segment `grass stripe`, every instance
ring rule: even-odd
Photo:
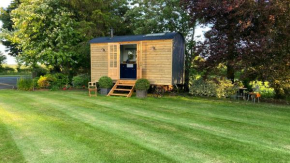
[[[129,142],[123,140],[123,138],[119,138],[95,129],[96,128],[86,127],[86,123],[81,123],[59,112],[48,105],[44,105],[41,102],[36,104],[34,102],[39,101],[37,98],[29,102],[36,106],[31,108],[24,106],[24,107],[29,109],[24,112],[33,117],[33,115],[38,115],[42,117],[49,117],[43,119],[50,125],[41,126],[37,127],[38,129],[51,127],[56,128],[60,131],[55,137],[57,139],[68,139],[68,141],[63,143],[71,144],[75,141],[74,146],[79,148],[75,150],[76,154],[72,154],[75,156],[79,155],[83,156],[85,152],[87,156],[87,160],[100,160],[99,158],[95,158],[95,153],[91,153],[88,151],[100,149],[97,152],[104,156],[106,162],[114,162],[117,160],[122,163],[122,159],[126,159],[131,158],[132,161],[138,161],[143,159],[154,162],[170,162],[170,160],[163,156],[145,150]],[[77,158],[62,158],[65,160],[70,160],[78,162],[84,161]],[[48,132],[44,131],[39,132],[49,134],[56,132],[53,130]],[[90,149],[83,149],[79,147],[84,144],[86,147],[90,147]],[[34,140],[29,144],[32,144],[40,140]],[[136,150],[140,152],[138,154],[131,152]],[[152,157],[146,159],[146,155],[151,155]],[[104,139],[103,142],[104,143],[100,142],[99,138]],[[55,119],[53,121],[49,121],[49,118]],[[55,135],[47,135],[47,137],[52,137]],[[56,144],[61,144],[63,142],[56,142]],[[57,161],[61,160],[61,158],[56,158]],[[40,157],[41,155],[37,159],[46,159]],[[64,152],[59,155],[66,155]],[[66,151],[70,148],[64,148]],[[29,162],[34,162],[33,160],[29,160]],[[89,159],[90,155],[93,158]],[[37,135],[41,137],[44,135]],[[83,130],[87,131],[82,133]],[[23,116],[23,112],[20,114]],[[54,123],[60,123],[58,124],[52,124]],[[42,144],[36,144],[40,146]],[[100,148],[97,148],[99,144]],[[73,149],[75,147],[69,147]],[[60,132],[63,130],[65,132]],[[79,132],[81,134],[76,134]],[[51,157],[56,157],[52,155]],[[26,100],[31,98],[25,99]],[[50,157],[47,158],[50,159]]]
[[[18,148],[13,139],[11,135],[7,129],[7,125],[3,123],[3,122],[0,118],[0,162],[6,162],[4,163],[11,162],[17,162],[22,163],[20,162],[25,162],[25,160],[21,152]],[[0,103],[0,107],[1,109],[1,105]]]
[[[287,162],[290,155],[289,151],[290,143],[288,136],[290,132],[289,127],[290,107],[273,105],[257,104],[198,98],[168,97],[159,99],[149,98],[145,99],[110,97],[99,96],[95,98],[89,98],[86,92],[30,92],[6,91],[5,95],[0,92],[0,102],[6,108],[0,110],[0,116],[5,115],[4,121],[7,128],[14,138],[18,135],[24,136],[23,140],[15,141],[27,158],[27,153],[33,148],[41,153],[38,157],[35,153],[34,157],[44,161],[74,160],[63,156],[74,154],[79,154],[73,159],[81,161],[88,160],[96,162],[177,162],[260,162],[264,160],[271,162]],[[61,150],[69,149],[71,153],[61,153],[56,156],[52,154],[44,155],[41,150],[46,144],[53,150]],[[13,99],[16,95],[23,104],[14,104]],[[35,158],[27,162],[36,162]],[[24,126],[17,126],[20,121]],[[96,135],[103,140],[96,140]],[[49,146],[47,141],[54,144]],[[53,139],[60,140],[53,143]],[[37,137],[45,137],[45,140]]]
[[[76,100],[75,103],[75,104],[73,104],[68,108],[73,108],[71,110],[67,111],[64,112],[70,112],[76,109],[78,109],[76,108],[80,106],[77,106],[76,104],[80,102]],[[228,138],[228,137],[220,135],[214,135],[216,136],[220,136],[226,138],[226,142]],[[260,144],[257,144],[253,142],[251,142],[249,143],[253,145],[253,143],[260,146]],[[64,99],[58,98],[59,99],[62,101],[64,101]],[[265,155],[265,156],[269,154],[265,152],[264,151]],[[98,101],[98,105],[99,104],[102,102]],[[69,104],[64,104],[64,106],[68,105]],[[260,152],[262,151],[255,151],[259,153]],[[134,108],[130,108],[132,112],[132,110]],[[105,127],[109,128],[111,127],[107,126]],[[117,130],[117,128],[112,129],[115,130]],[[273,151],[269,151],[267,152],[271,152]],[[74,105],[75,105],[76,105],[76,106],[75,108]],[[57,106],[60,107],[62,106]],[[78,112],[80,111],[75,111]],[[57,103],[59,103],[58,101]],[[209,132],[208,134],[210,134]],[[116,110],[116,107],[115,108]],[[274,153],[275,155],[275,152]]]

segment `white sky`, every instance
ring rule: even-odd
[[[6,63],[9,64],[16,64],[15,58],[10,56],[9,57],[5,51],[5,46],[4,46],[0,44],[0,51],[4,53],[4,54],[8,56],[7,57]],[[4,8],[8,6],[11,2],[11,0],[0,0],[0,7],[4,7]],[[0,27],[2,27],[2,23],[0,20]]]

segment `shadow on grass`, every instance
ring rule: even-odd
[[[25,162],[25,158],[23,156],[21,152],[14,141],[6,126],[2,121],[0,118],[0,162],[19,162],[17,163]]]

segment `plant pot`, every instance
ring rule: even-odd
[[[147,90],[136,90],[136,97],[139,98],[146,98],[147,96]]]
[[[103,95],[107,95],[110,91],[112,89],[108,88],[99,88],[101,89],[100,94]]]

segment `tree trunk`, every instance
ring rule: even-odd
[[[192,37],[190,43],[191,44],[189,48],[190,48],[190,52],[188,52],[185,48],[185,66],[184,83],[184,91],[187,92],[189,91],[190,74],[190,69],[192,68],[192,64],[194,57],[194,52],[195,46],[194,42],[195,28],[195,23],[196,25],[195,21],[193,24],[194,28],[193,26]]]
[[[227,63],[226,67],[227,65],[227,78],[233,82],[231,83],[234,83],[235,75],[235,71],[233,63],[234,63],[235,55],[235,49],[234,34],[234,30],[230,30],[235,28],[231,28],[231,23],[230,21],[228,25],[229,27],[229,31],[230,31],[228,35],[228,50]]]
[[[231,64],[227,64],[227,79],[231,80],[232,82],[233,83],[234,83],[235,75],[234,69],[232,65]]]

